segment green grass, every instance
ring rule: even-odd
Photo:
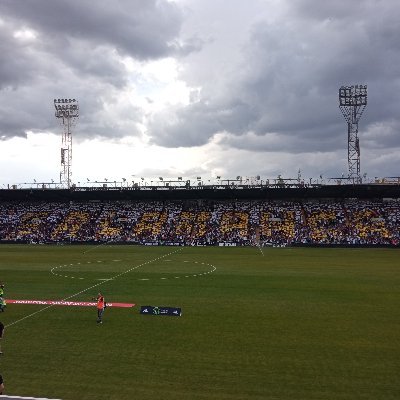
[[[9,305],[0,318],[8,327],[2,345],[4,354],[0,359],[0,373],[4,375],[7,393],[13,395],[58,398],[65,400],[133,399],[140,400],[223,400],[227,399],[332,400],[356,399],[387,400],[400,398],[400,251],[395,249],[265,249],[263,257],[257,248],[188,248],[119,246],[37,246],[1,245],[0,250],[0,279],[6,283],[6,297],[17,299],[63,299],[82,291],[72,299],[87,301],[101,289],[107,301],[132,302],[138,305],[131,309],[106,308],[103,325],[96,325],[96,309],[80,307],[52,307],[28,317],[45,307],[30,305]],[[182,306],[183,317],[145,316],[139,314],[140,305]],[[198,276],[192,276],[212,270],[212,264],[217,268],[214,272]],[[117,278],[101,283],[98,279]]]

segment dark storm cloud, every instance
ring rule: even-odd
[[[399,159],[391,153],[400,147],[399,89],[400,41],[400,7],[397,0],[322,1],[310,0],[254,0],[248,2],[215,0],[172,2],[164,0],[130,0],[120,1],[0,0],[0,139],[26,135],[28,130],[59,132],[58,121],[54,118],[53,97],[73,97],[79,100],[81,115],[74,138],[119,138],[130,135],[140,135],[139,124],[146,129],[153,143],[168,147],[198,146],[214,140],[223,151],[237,153],[244,149],[261,159],[264,152],[275,152],[297,160],[308,152],[334,154],[331,161],[334,166],[336,156],[346,159],[347,127],[338,107],[338,90],[341,85],[368,84],[368,105],[360,122],[361,157],[376,168]],[[153,115],[146,114],[127,94],[129,89],[137,95],[142,91],[134,85],[142,78],[137,70],[130,75],[122,61],[129,56],[139,65],[146,65],[147,61],[168,57],[179,58],[182,83],[194,90],[187,106],[172,105]],[[142,95],[154,101],[156,110],[159,102],[150,92],[159,88],[151,88]],[[309,160],[310,167],[324,161],[324,156]],[[239,161],[232,159],[231,170]],[[287,169],[292,168],[292,162],[287,160]],[[276,171],[282,166],[277,160]]]
[[[197,37],[190,38],[185,42],[178,36],[184,15],[174,3],[153,0],[97,1],[84,0],[73,2],[39,0],[33,1],[5,0],[0,2],[0,138],[5,139],[15,136],[25,136],[27,131],[42,131],[59,129],[54,117],[53,98],[78,98],[81,109],[81,117],[76,137],[119,137],[138,134],[137,126],[142,122],[142,111],[125,100],[118,100],[118,95],[130,85],[128,73],[121,60],[127,56],[139,61],[143,61],[171,56],[184,55],[201,48],[201,42]]]
[[[180,48],[174,41],[179,33],[182,18],[182,14],[177,6],[166,1],[146,0],[120,0],[108,1],[102,0],[94,2],[89,0],[67,2],[59,0],[50,1],[46,0],[27,1],[23,0],[1,0],[0,5],[0,13],[23,25],[39,31],[46,36],[45,40],[50,43],[54,41],[60,45],[59,51],[62,52],[64,45],[68,46],[73,45],[76,40],[87,40],[94,46],[101,44],[109,45],[124,53],[140,59],[156,58],[168,55]]]
[[[216,133],[227,130],[231,133],[238,134],[249,130],[252,119],[252,112],[249,105],[240,101],[216,105],[215,101],[202,101],[196,102],[185,107],[177,107],[172,113],[170,108],[165,114],[161,113],[154,116],[150,123],[157,144],[167,147],[174,147],[197,146],[204,144],[211,137]]]
[[[399,124],[398,110],[400,105],[399,52],[400,23],[398,18],[399,6],[397,2],[357,1],[320,2],[308,0],[288,1],[287,13],[272,22],[266,20],[254,24],[243,51],[243,64],[236,67],[236,72],[222,77],[217,88],[224,88],[218,92],[214,91],[215,82],[204,82],[201,100],[180,109],[173,110],[168,120],[165,116],[154,116],[151,127],[154,142],[167,146],[190,146],[204,144],[219,132],[225,132],[226,143],[233,147],[299,153],[307,151],[329,151],[347,148],[347,127],[338,107],[338,90],[341,85],[368,84],[369,96],[368,105],[360,122],[360,136],[361,146],[374,146],[374,140],[363,140],[363,134],[378,126],[382,129]],[[379,147],[400,146],[400,135],[382,136]]]
[[[19,44],[16,38],[13,37],[10,31],[11,26],[3,23],[4,24],[0,24],[0,54],[1,58],[0,67],[0,91],[7,87],[15,89],[19,86],[27,83],[33,80],[38,72],[37,67],[36,69],[38,63],[32,63],[32,58],[29,52],[29,44],[25,43]]]

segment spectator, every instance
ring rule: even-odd
[[[256,241],[260,244],[284,245],[296,243],[338,245],[396,245],[400,243],[400,203],[396,201],[378,201],[348,200],[340,202],[324,200],[318,201],[296,202],[263,200],[219,201],[187,200],[189,201],[123,201],[75,202],[62,203],[52,202],[28,202],[0,203],[0,240],[28,243],[119,242],[123,243],[185,245],[215,245],[221,243],[231,243],[237,245],[253,245]]]

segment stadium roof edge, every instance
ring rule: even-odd
[[[362,184],[360,185],[318,185],[299,187],[289,187],[267,186],[259,187],[237,186],[204,186],[185,188],[152,187],[146,188],[100,187],[61,189],[38,188],[18,189],[0,189],[0,202],[11,201],[77,201],[100,200],[185,200],[223,200],[236,199],[240,200],[273,199],[287,200],[292,199],[348,199],[352,198],[369,199],[380,199],[387,198],[400,199],[400,185],[388,184]]]

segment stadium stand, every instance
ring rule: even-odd
[[[0,202],[0,241],[7,242],[36,243],[61,243],[106,242],[141,244],[195,245],[251,245],[257,243],[263,245],[387,245],[398,246],[400,242],[400,202],[396,200],[335,200],[318,199],[298,201],[276,200],[161,200],[140,201],[118,200],[53,202],[39,201],[14,201]]]

